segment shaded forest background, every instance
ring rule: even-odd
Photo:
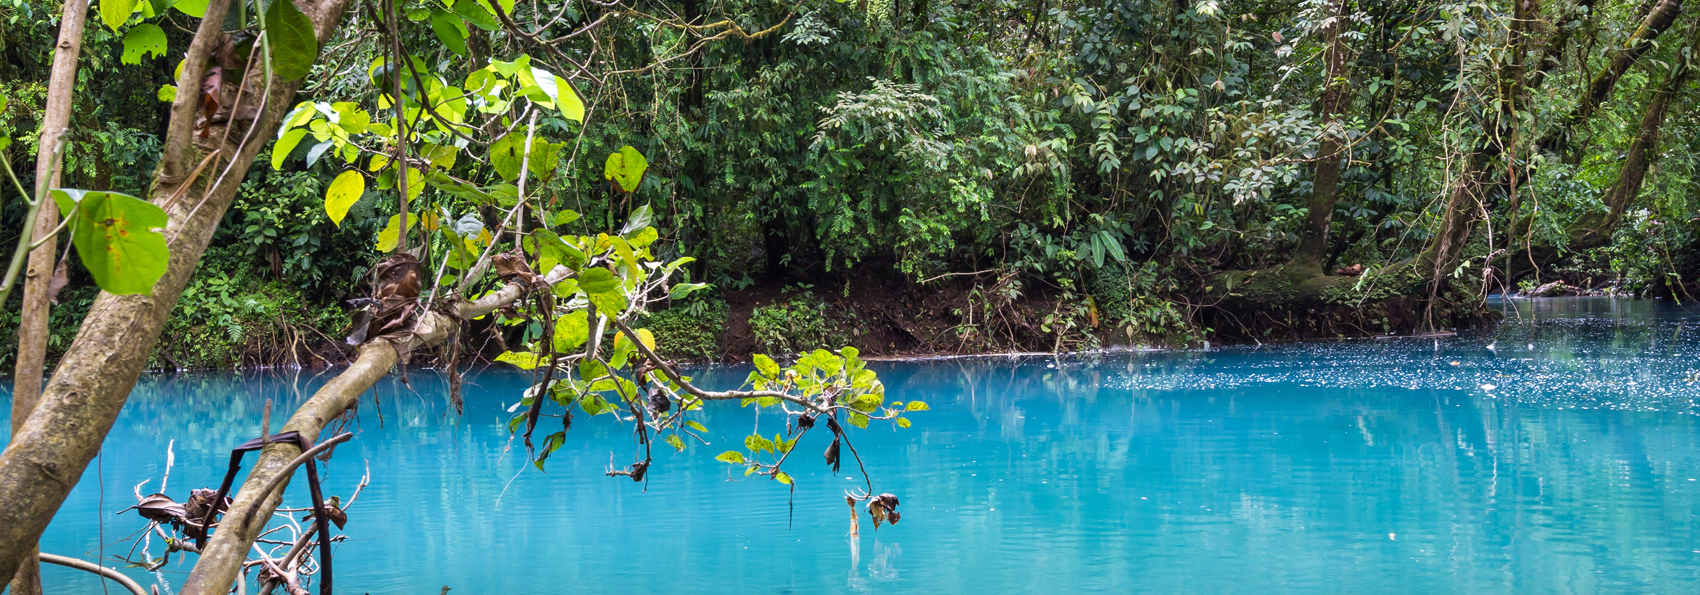
[[[653,206],[666,255],[696,257],[689,277],[715,286],[648,315],[667,355],[713,360],[847,343],[877,354],[1079,349],[1114,343],[1181,345],[1207,340],[1271,340],[1434,331],[1491,322],[1482,301],[1491,293],[1603,292],[1689,301],[1696,274],[1694,64],[1700,17],[1679,0],[1194,2],[1129,0],[855,1],[688,0],[632,3],[643,10],[682,16],[727,15],[749,31],[779,25],[780,34],[680,51],[675,37],[598,4],[519,3],[520,10],[568,14],[573,28],[605,18],[596,75],[575,81],[592,125],[560,156],[544,202],[583,214],[578,233],[615,227],[638,202]],[[391,197],[373,188],[338,227],[323,212],[325,186],[346,166],[306,141],[281,158],[264,153],[246,180],[153,356],[157,368],[330,363],[346,358],[347,299],[363,294]],[[63,184],[146,196],[169,114],[159,89],[171,83],[178,56],[125,55],[121,31],[88,27]],[[0,94],[11,100],[0,117],[12,163],[32,163],[59,6],[30,0],[0,0]],[[543,57],[569,50],[499,28],[469,27],[462,52],[426,35],[407,47],[441,73],[466,73],[515,50]],[[366,63],[382,43],[355,35],[329,46],[297,100],[332,100],[368,83]],[[50,358],[67,347],[98,289],[70,258],[70,282],[53,313]],[[651,172],[632,196],[609,190],[601,158],[629,143],[649,157]],[[462,342],[492,354],[536,329],[475,326]],[[0,366],[11,368],[18,297],[0,309]],[[194,24],[172,12],[163,25],[173,49],[185,46]],[[22,200],[0,202],[0,230],[22,229]],[[567,138],[569,122],[545,116],[537,130]],[[429,2],[417,2],[408,18],[430,19]]]

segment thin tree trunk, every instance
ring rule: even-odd
[[[1541,150],[1561,155],[1567,153],[1570,148],[1570,138],[1574,129],[1592,117],[1602,103],[1610,96],[1619,80],[1638,60],[1641,56],[1654,47],[1656,39],[1673,25],[1682,8],[1683,0],[1658,0],[1638,28],[1625,43],[1623,47],[1613,53],[1606,67],[1594,76],[1580,102],[1558,127],[1538,142]]]
[[[1344,156],[1341,130],[1341,116],[1349,99],[1349,86],[1345,42],[1341,34],[1346,24],[1347,0],[1338,0],[1334,12],[1324,30],[1323,36],[1327,45],[1324,51],[1325,85],[1318,102],[1320,121],[1325,130],[1320,141],[1306,225],[1302,233],[1300,242],[1291,261],[1292,265],[1320,270],[1328,244],[1327,236],[1338,195],[1338,185]]]
[[[0,577],[13,575],[100,447],[156,343],[163,326],[254,159],[290,106],[299,83],[274,79],[254,122],[252,139],[240,125],[226,137],[223,125],[212,128],[209,140],[227,139],[217,150],[221,167],[208,167],[195,179],[187,176],[205,156],[191,143],[201,80],[212,49],[220,42],[229,0],[212,0],[191,44],[178,85],[161,162],[152,185],[151,200],[165,208],[170,220],[165,231],[171,253],[167,270],[149,295],[100,295],[90,309],[79,332],[41,396],[36,410],[0,456],[0,533]],[[322,0],[301,10],[311,19],[320,42],[334,34],[348,0]],[[266,87],[257,67],[243,84],[256,91]],[[260,99],[251,94],[243,102],[258,104]]]
[[[302,452],[295,442],[277,442],[265,447],[207,546],[203,550],[179,595],[223,595],[230,592],[232,583],[239,578],[241,567],[251,547],[279,505],[289,480],[283,480],[282,487],[266,494],[260,492]],[[441,344],[455,326],[455,319],[435,311],[428,311],[418,319],[411,336],[405,342],[394,343],[382,338],[370,339],[360,349],[356,360],[344,371],[326,384],[296,410],[280,432],[296,431],[314,443],[329,423],[354,406],[360,397],[402,360],[402,356],[420,347]],[[464,320],[483,316],[522,297],[526,288],[521,284],[513,283],[473,302],[458,305],[458,318]],[[567,269],[558,267],[546,280],[551,285],[567,278]]]
[[[54,230],[58,223],[58,210],[49,203],[38,210],[31,237],[42,244],[29,253],[23,288],[13,393],[11,431],[15,435],[21,431],[34,409],[41,390],[50,312],[48,288],[55,267],[56,241]],[[84,27],[89,6],[86,0],[67,0],[64,4],[37,149],[37,160],[33,191],[38,201],[49,201],[48,189],[58,186],[61,152],[56,150],[69,122]],[[41,595],[40,566],[33,538],[10,584],[11,595]]]

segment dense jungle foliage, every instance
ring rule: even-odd
[[[657,257],[693,256],[688,279],[713,286],[649,315],[665,354],[704,359],[845,340],[871,353],[1070,349],[1110,343],[1180,343],[1440,330],[1484,321],[1482,301],[1489,293],[1601,291],[1689,301],[1696,274],[1694,64],[1700,13],[1680,0],[1305,1],[1133,0],[658,0],[518,2],[514,22],[600,23],[596,35],[570,39],[503,25],[453,2],[403,2],[404,18],[432,25],[406,30],[405,47],[427,71],[460,82],[498,58],[522,52],[571,81],[585,105],[584,125],[545,113],[534,130],[561,145],[543,191],[547,206],[583,215],[575,222],[535,221],[577,234],[615,228],[641,203],[656,212]],[[337,225],[324,210],[326,188],[347,168],[324,130],[304,141],[269,147],[249,173],[153,358],[161,368],[331,361],[350,321],[344,301],[364,294],[380,231],[397,209],[394,189],[373,185]],[[169,114],[166,88],[194,26],[180,14],[160,12],[166,47],[151,52],[124,41],[135,25],[87,27],[63,185],[146,196]],[[0,0],[0,127],[12,165],[32,163],[60,6],[36,0]],[[316,103],[367,97],[375,62],[390,49],[360,5],[296,99]],[[97,289],[70,258],[70,281],[54,311],[50,352],[64,350]],[[617,192],[604,177],[604,157],[630,144],[651,167],[634,193]],[[690,24],[723,17],[755,35],[705,41],[635,15],[664,14]],[[0,257],[9,260],[25,209],[8,182],[0,208]],[[18,295],[0,311],[0,366],[10,368]]]

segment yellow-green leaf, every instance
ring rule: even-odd
[[[282,163],[286,160],[308,132],[306,129],[296,129],[286,132],[273,147],[271,164],[275,170],[280,171]]]
[[[344,219],[350,207],[356,203],[365,192],[365,180],[363,175],[355,171],[345,171],[334,179],[327,190],[325,202],[325,207],[327,214],[336,225],[340,226],[340,222]]]
[[[391,217],[386,227],[380,231],[375,247],[380,252],[389,252],[393,250],[399,245],[400,227],[399,214]],[[408,224],[410,231],[417,223],[418,219],[417,215],[409,213],[408,218]]]
[[[637,150],[633,147],[628,145],[623,147],[617,152],[610,155],[605,163],[604,178],[614,181],[621,190],[627,193],[635,192],[641,182],[648,165],[646,158]]]
[[[101,289],[112,294],[148,294],[165,272],[169,261],[169,251],[162,233],[168,222],[168,217],[160,207],[132,196],[110,192],[95,192],[73,189],[53,189],[52,195],[63,216],[76,218],[70,222],[72,240],[82,262]]]
[[[730,464],[740,465],[746,463],[744,456],[739,451],[726,451],[716,457],[716,460]]]
[[[148,23],[141,23],[127,31],[123,39],[123,52],[120,61],[125,64],[140,64],[144,54],[152,54],[155,58],[165,56],[167,46],[167,38],[165,33],[159,26]]]
[[[100,0],[99,6],[101,19],[115,34],[119,27],[125,23],[135,11],[137,0]]]
[[[511,351],[503,353],[495,358],[495,361],[511,364],[524,370],[530,370],[534,369],[540,365],[541,359],[535,353],[525,352],[514,352]]]

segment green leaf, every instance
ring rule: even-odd
[[[710,286],[708,284],[700,283],[681,283],[673,286],[670,291],[669,298],[673,300],[677,300],[682,299],[690,294]]]
[[[674,447],[678,451],[682,451],[686,449],[684,441],[676,435],[669,435],[665,438],[666,443]]]
[[[925,411],[930,410],[929,406],[924,402],[920,401],[909,401],[906,406],[905,411]]]
[[[336,225],[340,226],[340,222],[344,219],[350,207],[356,203],[363,195],[365,191],[365,177],[358,172],[350,170],[338,175],[329,186],[326,193],[325,206],[327,214]]]
[[[685,426],[699,432],[707,432],[707,428],[700,423],[693,420],[689,420],[685,422]]]
[[[147,294],[166,271],[169,260],[169,251],[162,233],[168,222],[168,216],[158,206],[128,195],[110,192],[94,192],[71,189],[54,189],[52,194],[63,215],[69,217],[74,209],[76,219],[71,223],[72,239],[81,260],[102,290],[112,294]]]
[[[588,295],[611,292],[619,288],[620,280],[614,276],[612,272],[604,268],[596,267],[585,270],[579,277],[579,287]]]
[[[642,249],[652,244],[658,239],[659,235],[655,228],[650,226],[622,235],[633,249]]]
[[[495,358],[495,361],[513,365],[523,370],[531,370],[536,368],[543,362],[537,354],[529,352],[515,352],[509,351],[503,353]]]
[[[440,9],[433,9],[431,17],[431,28],[439,40],[456,55],[463,56],[467,53],[466,39],[469,33],[464,18]]]
[[[457,0],[452,7],[452,11],[469,23],[486,31],[497,31],[503,26],[489,10],[473,0]]]
[[[745,442],[746,447],[753,452],[773,452],[776,446],[769,440],[756,433],[746,437]]]
[[[400,214],[391,216],[386,227],[380,231],[375,248],[380,252],[389,252],[397,248],[399,244],[400,224]],[[410,213],[407,222],[410,234],[417,223],[417,215]]]
[[[588,322],[588,312],[580,308],[556,319],[552,341],[552,348],[559,353],[570,353],[587,342],[590,332]]]
[[[629,304],[625,294],[615,291],[600,293],[594,293],[589,296],[590,301],[597,306],[598,313],[612,318],[624,313]]]
[[[755,354],[752,358],[757,370],[765,377],[769,379],[778,379],[781,375],[781,367],[770,357],[763,354]]]
[[[868,425],[870,420],[868,416],[858,412],[851,412],[850,418],[850,422],[854,427],[865,429]]]
[[[292,0],[272,0],[265,13],[267,30],[265,34],[270,41],[274,73],[284,80],[298,80],[309,74],[318,57],[320,49],[313,28],[313,23],[294,4]]]
[[[350,102],[337,102],[332,104],[332,108],[338,115],[337,125],[350,135],[365,133],[370,125],[370,114],[359,108],[357,104]]]
[[[583,123],[584,105],[571,85],[560,79],[550,72],[540,68],[532,67],[530,73],[532,80],[537,92],[541,92],[566,118]]]
[[[621,231],[621,235],[630,234],[649,226],[653,220],[653,212],[649,205],[645,204],[633,210]]]
[[[716,460],[730,464],[739,465],[746,464],[746,461],[742,453],[735,451],[727,451],[715,457]]]
[[[137,0],[100,0],[99,6],[101,19],[115,34],[119,27],[129,20],[130,16],[136,11]]]
[[[168,85],[162,85],[156,93],[157,99],[162,102],[169,103],[174,102],[176,95],[177,88],[173,85],[166,84]]]
[[[541,138],[537,138],[532,141],[529,165],[529,171],[539,184],[545,183],[552,179],[556,171],[561,151],[566,147],[566,143],[551,143]]]
[[[556,432],[548,436],[544,441],[540,449],[538,457],[533,464],[540,470],[544,470],[544,462],[548,456],[563,446],[564,442],[564,431],[562,432]]]
[[[489,146],[488,155],[491,165],[502,178],[511,182],[516,180],[523,165],[525,151],[524,146],[525,135],[523,131],[516,130],[496,140]]]
[[[155,58],[165,56],[167,45],[167,38],[165,33],[159,26],[148,23],[141,23],[130,29],[123,38],[123,52],[120,61],[125,64],[140,64],[144,54],[153,54]]]
[[[189,16],[196,18],[203,18],[208,5],[208,0],[179,0],[171,5],[172,7]]]
[[[909,419],[905,418],[896,418],[896,424],[901,428],[907,428],[911,427],[912,423]]]
[[[272,148],[272,165],[275,171],[280,171],[282,164],[289,156],[308,132],[306,129],[296,129],[285,133]]]
[[[614,181],[621,190],[627,193],[635,192],[641,182],[648,165],[646,158],[632,146],[627,145],[609,156],[605,164],[604,174],[606,179]],[[644,225],[632,227],[628,222],[628,228],[623,233],[636,229]]]
[[[773,478],[780,483],[787,485],[793,485],[793,479],[787,474],[783,472],[776,472]]]

